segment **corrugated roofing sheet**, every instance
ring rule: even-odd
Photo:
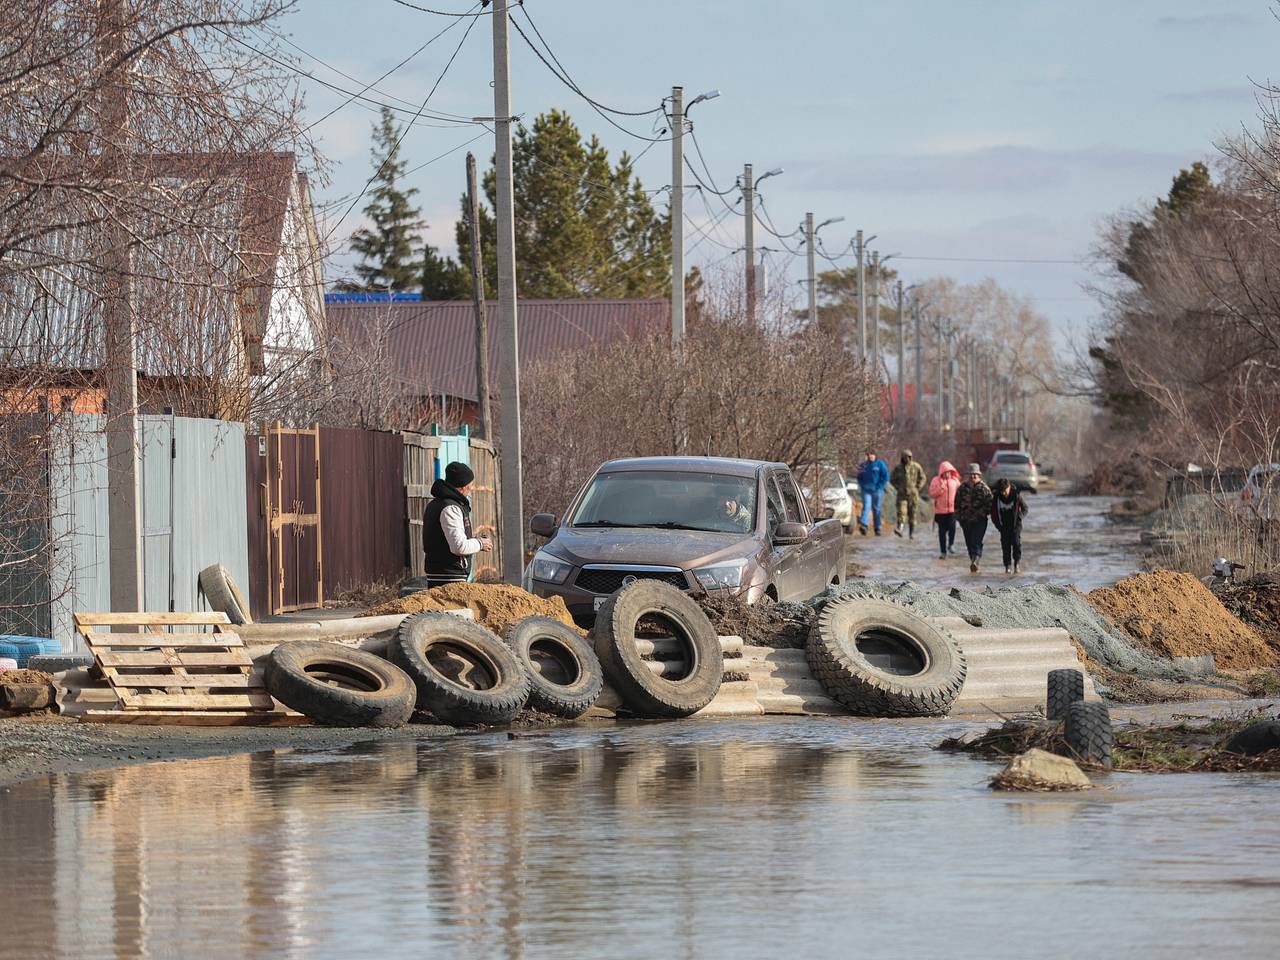
[[[426,393],[476,400],[474,311],[470,301],[443,302],[327,304],[326,314],[330,330],[339,336],[361,337],[370,329],[386,329],[388,353],[397,360],[399,378]],[[518,304],[520,365],[522,370],[562,352],[615,342],[664,328],[669,324],[669,305],[666,299],[637,300],[526,300]],[[495,382],[501,354],[497,303],[487,302],[491,364]]]

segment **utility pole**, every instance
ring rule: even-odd
[[[520,583],[524,567],[524,553],[518,334],[516,276],[508,30],[509,26],[508,0],[493,0],[492,25],[494,60],[494,91],[496,200],[495,204],[499,334],[501,350],[500,380],[500,449],[502,570],[507,582]]]
[[[814,219],[812,211],[805,214],[804,226],[806,239],[808,290],[808,320],[811,328],[816,326],[818,317],[817,310],[816,283],[815,240]]]
[[[671,216],[671,255],[672,259],[671,304],[672,343],[678,347],[684,339],[685,331],[684,247],[683,240],[683,144],[684,122],[683,87],[673,86],[671,95],[672,173]]]
[[[937,419],[939,433],[945,433],[945,412],[943,404],[944,396],[943,342],[944,337],[943,330],[943,322],[940,318],[935,321],[936,343],[937,391]]]
[[[875,377],[879,379],[880,361],[880,257],[878,252],[873,252],[871,258],[872,275],[871,279],[872,287],[871,291],[872,307],[871,321],[872,325],[872,366]]]
[[[139,508],[139,458],[137,430],[137,328],[132,299],[130,236],[123,221],[126,211],[124,202],[114,204],[105,227],[104,280],[103,286],[105,407],[108,501],[108,545],[111,609],[118,612],[141,611],[143,606],[142,587],[141,512]],[[127,76],[130,64],[120,62],[105,79],[101,93],[100,150],[107,176],[127,182],[126,143],[129,133]],[[127,48],[127,0],[105,0],[99,6],[98,59],[103,68],[116,61]]]
[[[473,153],[467,152],[466,167],[468,198],[468,217],[475,326],[475,353],[478,404],[479,434],[482,439],[492,442],[491,407],[489,383],[489,342],[479,221],[479,202],[477,185],[476,162]]]
[[[921,426],[922,422],[923,370],[923,347],[921,323],[922,323],[920,306],[916,302],[913,306],[915,361],[915,393],[913,426],[918,430]]]
[[[947,328],[945,333],[946,355],[947,392],[946,401],[947,418],[946,422],[954,432],[956,419],[955,412],[955,379],[956,367],[954,357],[954,348],[955,332],[948,320]]]
[[[860,348],[860,357],[866,362],[868,346],[866,316],[864,236],[863,230],[859,229],[856,233],[857,282],[858,314],[858,325]]]
[[[905,297],[903,280],[898,280],[897,285],[897,383],[898,387],[897,408],[897,420],[900,426],[903,422],[905,415],[905,374]]]
[[[755,255],[754,222],[754,190],[753,169],[751,164],[745,164],[742,182],[744,205],[746,308],[747,323],[754,325],[756,321],[756,303],[757,297]]]

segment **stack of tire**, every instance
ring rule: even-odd
[[[827,601],[816,619],[806,645],[806,656],[811,670],[831,698],[856,715],[879,717],[945,716],[964,684],[967,667],[964,655],[955,639],[892,598],[875,594],[846,594]]]
[[[1113,760],[1114,735],[1108,707],[1100,701],[1089,702],[1084,699],[1084,674],[1074,669],[1051,670],[1047,676],[1046,717],[1062,724],[1063,737],[1068,751],[1076,761],[1111,768]]]
[[[547,617],[531,617],[517,623],[504,641],[483,626],[446,613],[421,613],[404,619],[388,646],[386,659],[332,642],[298,641],[279,644],[271,653],[263,678],[269,692],[281,702],[322,724],[349,726],[401,726],[417,710],[453,727],[509,725],[526,708],[568,719],[580,718],[595,702],[604,686],[601,668],[591,648],[573,628]]]

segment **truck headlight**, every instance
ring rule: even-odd
[[[563,583],[573,569],[572,565],[540,549],[535,555],[531,564],[531,578],[537,580],[557,584]]]
[[[719,589],[735,589],[741,587],[743,574],[747,564],[747,560],[738,560],[695,569],[692,573],[704,589],[710,590]]]

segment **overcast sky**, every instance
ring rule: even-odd
[[[1154,202],[1180,167],[1214,155],[1214,142],[1257,122],[1256,83],[1269,79],[1280,34],[1272,3],[1261,0],[1077,0],[1069,3],[1028,0],[898,0],[890,2],[727,0],[527,0],[526,8],[561,62],[590,97],[621,110],[648,110],[680,83],[688,96],[717,87],[723,95],[692,110],[698,140],[719,187],[730,186],[745,162],[787,169],[762,187],[774,223],[786,233],[811,209],[817,218],[846,217],[823,232],[825,249],[837,252],[861,226],[884,253],[897,253],[907,282],[945,273],[967,282],[989,277],[1036,301],[1061,334],[1085,329],[1096,311],[1081,288],[1092,276],[1088,265],[994,262],[1015,259],[1074,260],[1089,256],[1101,220],[1122,208]],[[389,0],[301,0],[283,28],[316,78],[343,87],[373,81],[451,23],[453,27],[367,95],[376,99],[403,98],[408,121],[471,23],[405,8]],[[411,175],[433,242],[451,253],[466,148],[488,163],[493,138],[478,127],[417,122],[404,138],[403,154],[415,166],[457,149]],[[651,146],[612,127],[548,71],[512,31],[513,110],[529,119],[554,106],[568,110],[586,133],[598,133],[612,154]],[[327,203],[360,191],[371,172],[368,150],[371,110],[352,103],[315,125],[332,180],[317,196]],[[430,102],[430,109],[467,118],[493,115],[491,21],[480,17]],[[692,263],[734,262],[730,250],[742,244],[742,220],[734,215],[703,237],[691,226],[685,233]],[[638,169],[647,188],[670,183],[670,147],[661,142],[644,154]],[[309,120],[318,120],[346,98],[304,78]],[[804,259],[779,255],[798,301]],[[702,225],[711,219],[697,194],[690,192],[685,209]],[[462,12],[469,0],[414,0],[424,6]],[[619,118],[631,131],[652,137],[651,118]],[[334,234],[341,238],[360,223],[360,203]],[[333,275],[351,260],[335,261]]]

